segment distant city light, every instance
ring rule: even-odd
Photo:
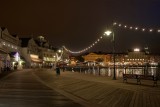
[[[135,48],[134,51],[135,52],[139,52],[141,50],[139,48]]]

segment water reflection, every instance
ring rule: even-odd
[[[117,68],[116,71],[116,77],[122,77],[123,75],[123,73],[128,74],[132,74],[147,75],[156,75],[157,67],[149,67],[146,69],[143,67],[131,67],[129,68]],[[100,75],[105,76],[113,76],[113,68],[101,68],[100,71]]]
[[[142,66],[144,67],[125,67],[127,68],[123,67],[116,67],[116,77],[122,77],[124,72],[125,75],[126,74],[131,74],[146,75],[152,75],[156,76],[160,75],[158,73],[158,67],[146,67]],[[74,71],[87,74],[91,74],[95,75],[106,76],[112,77],[113,75],[113,67],[98,67],[92,66],[94,67],[72,67],[66,68],[66,70],[74,72]]]

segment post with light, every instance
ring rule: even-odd
[[[62,55],[63,67],[63,73],[64,71],[64,50],[62,46]]]
[[[109,30],[105,32],[104,31],[104,35],[110,36],[112,33],[112,37],[113,47],[113,65],[114,63],[113,68],[113,80],[116,80],[116,76],[115,67],[115,41],[114,32]]]

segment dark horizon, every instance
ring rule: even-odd
[[[160,1],[156,0],[132,0],[134,1],[123,0],[119,1],[115,0],[69,0],[36,0],[30,0],[24,1],[18,0],[8,1],[10,0],[1,1],[0,8],[2,10],[0,20],[0,26],[3,26],[7,28],[10,34],[25,35],[33,35],[34,38],[40,35],[44,36],[54,47],[60,47],[64,45],[71,50],[78,51],[83,49],[89,46],[101,36],[103,36],[104,31],[113,24],[114,21],[124,24],[135,26],[145,27],[149,29],[151,28],[156,29],[160,28],[160,14],[157,13],[160,11]],[[160,53],[160,48],[159,43],[160,37],[160,33],[151,32],[144,32],[124,29],[122,28],[114,27],[115,36],[116,44],[116,52],[123,52],[129,49],[138,48],[143,48],[148,46],[151,53]],[[111,37],[104,37],[96,46],[89,50],[89,52],[99,51],[112,52],[112,46]]]

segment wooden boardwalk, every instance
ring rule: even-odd
[[[5,77],[0,79],[0,107],[84,107],[84,106],[74,102],[74,101],[68,98],[56,91],[50,88],[38,81],[34,75],[33,76],[31,71],[17,71]]]
[[[54,89],[57,89],[70,94],[86,101],[93,105],[97,106],[108,107],[160,107],[160,88],[158,87],[152,87],[152,81],[142,81],[142,85],[136,85],[136,80],[128,80],[129,83],[123,83],[122,79],[113,80],[109,77],[105,77],[95,76],[87,74],[82,74],[75,72],[61,72],[61,76],[56,76],[55,72],[53,70],[49,70],[47,71],[35,71],[35,75],[43,81],[49,86]],[[158,80],[158,85],[160,86],[159,82]]]

